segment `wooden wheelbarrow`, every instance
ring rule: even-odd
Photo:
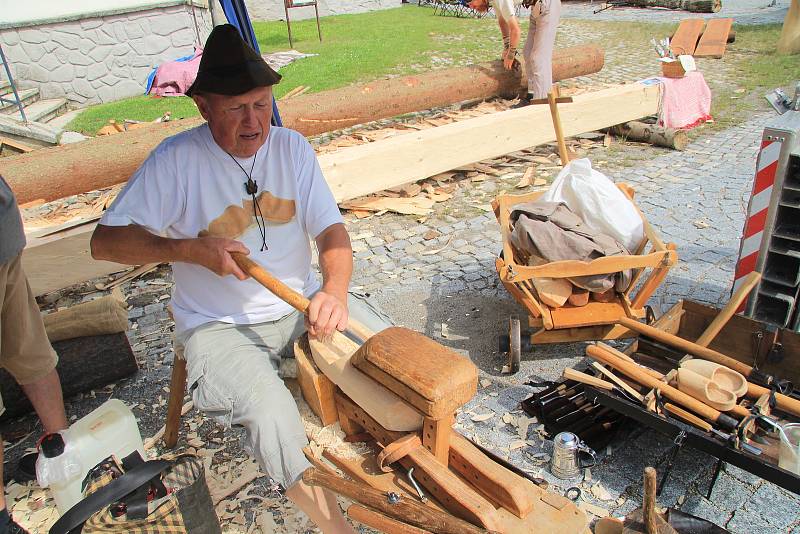
[[[414,469],[415,479],[426,492],[427,504],[484,529],[505,533],[551,532],[580,533],[586,529],[586,515],[566,497],[545,491],[528,479],[498,464],[452,428],[455,411],[473,397],[477,388],[477,370],[470,360],[418,333],[403,328],[393,327],[376,334],[356,324],[357,336],[367,341],[362,345],[337,332],[330,341],[298,342],[295,347],[301,389],[309,405],[326,426],[338,420],[347,436],[368,434],[382,449],[378,459],[385,466],[396,462],[406,470]],[[236,261],[249,275],[302,312],[306,312],[308,300],[294,292],[246,257],[234,254]],[[350,462],[347,472],[352,478],[387,491],[387,499],[422,499],[399,484],[386,485],[385,477],[378,484],[376,476],[359,467],[371,459],[362,457],[363,462]]]
[[[528,324],[535,330],[528,336],[523,336],[519,320],[515,316],[510,319],[508,337],[501,337],[501,348],[509,354],[509,371],[518,371],[521,352],[530,352],[534,344],[616,339],[637,336],[626,327],[618,324],[621,317],[637,320],[646,318],[646,302],[664,280],[669,270],[678,261],[675,244],[664,244],[641,213],[645,236],[637,250],[632,255],[602,257],[589,262],[573,260],[553,262],[537,266],[529,266],[523,253],[515,249],[510,240],[511,230],[510,214],[515,205],[537,200],[544,192],[536,192],[522,195],[502,195],[493,200],[493,208],[501,228],[503,253],[496,261],[496,269],[503,285],[529,314]],[[608,302],[589,301],[585,306],[566,305],[556,308],[545,305],[533,284],[536,278],[558,279],[615,273],[632,269],[632,281],[624,292],[618,293]],[[624,184],[617,185],[633,203],[634,190]]]

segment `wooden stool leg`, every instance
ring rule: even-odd
[[[289,44],[290,44],[290,48],[293,48],[292,36],[291,31],[290,21],[289,16],[288,7],[285,3],[285,10],[287,27]]]
[[[453,415],[436,420],[425,417],[423,421],[422,436],[422,445],[432,453],[439,462],[446,466],[448,465],[450,444],[450,436],[452,431],[453,419]]]
[[[186,386],[187,373],[186,362],[183,358],[178,358],[176,353],[173,362],[173,367],[172,371],[168,409],[165,427],[164,441],[166,448],[174,448],[177,442],[179,432],[181,412]]]
[[[315,2],[314,6],[315,10],[316,19],[318,30],[319,41],[322,42],[321,32],[319,15],[318,10],[318,6],[316,2]]]
[[[569,155],[566,146],[561,123],[556,100],[559,96],[559,90],[557,85],[554,84],[547,96],[558,147],[559,154],[562,166],[566,166],[569,161]]]

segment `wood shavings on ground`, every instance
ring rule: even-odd
[[[483,422],[487,421],[492,418],[496,415],[495,412],[491,411],[489,413],[472,415],[470,419],[474,422]]]
[[[34,482],[23,485],[12,481],[6,488],[6,500],[8,509],[16,522],[31,533],[46,533],[59,517],[57,509],[49,491],[41,488]]]

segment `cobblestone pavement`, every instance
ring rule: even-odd
[[[502,357],[497,349],[497,336],[506,331],[509,314],[526,315],[500,284],[493,264],[500,247],[499,228],[488,208],[491,199],[501,192],[522,192],[515,187],[526,167],[506,167],[505,174],[476,183],[461,178],[451,200],[436,205],[435,212],[424,221],[391,213],[360,220],[346,214],[355,256],[354,287],[370,294],[397,322],[420,331],[471,358],[481,370],[481,388],[457,419],[463,433],[479,438],[514,463],[548,479],[556,490],[582,483],[578,480],[560,481],[549,476],[543,459],[553,445],[531,430],[527,438],[537,444],[508,452],[508,445],[518,437],[515,429],[501,421],[502,414],[518,410],[520,401],[535,391],[524,382],[558,378],[563,368],[581,363],[585,344],[539,346],[523,358],[521,371],[513,376],[501,374]],[[664,240],[677,243],[680,260],[651,301],[660,313],[681,297],[718,305],[727,300],[755,164],[755,155],[762,128],[773,115],[764,112],[735,127],[714,133],[701,131],[684,153],[633,143],[613,143],[608,149],[597,143],[578,150],[614,181],[628,182],[636,189],[637,202]],[[673,506],[711,520],[735,533],[766,532],[800,532],[800,498],[735,467],[727,466],[708,501],[705,496],[715,462],[709,455],[683,449],[659,502],[663,506]],[[172,283],[169,267],[163,267],[121,287],[130,307],[130,341],[142,371],[135,377],[69,401],[67,412],[81,416],[111,396],[124,399],[132,406],[143,436],[150,436],[163,424],[173,353],[170,333],[173,327],[166,310]],[[600,502],[584,491],[588,501],[606,508],[620,516],[640,505],[643,467],[663,462],[672,443],[655,432],[638,432],[614,442],[591,471],[592,481],[601,481],[612,499]],[[631,52],[620,47],[607,49],[607,64],[602,73],[572,82],[601,84],[647,77],[653,74],[651,51]],[[209,420],[193,413],[186,417],[201,438],[224,445],[225,450],[215,456],[215,463],[245,457],[238,443],[240,431],[230,430],[223,433]],[[56,307],[97,296],[93,282],[48,296],[42,304]],[[563,23],[579,32],[559,32],[559,46],[585,42],[592,25],[576,18]],[[735,81],[735,71],[720,60],[700,65],[710,82]],[[3,424],[3,436],[11,442],[36,429],[37,422],[31,417]],[[254,493],[268,498],[263,507],[286,509],[286,502],[266,479],[258,479]],[[633,11],[658,18],[660,10],[614,10],[608,16]],[[490,412],[496,414],[486,422],[473,422],[470,415]],[[5,459],[11,466],[25,448],[16,446]],[[724,6],[756,10],[758,6],[729,0]],[[538,175],[551,180],[559,169],[544,166]],[[253,510],[247,509],[247,522],[253,522]],[[375,127],[386,126],[392,121],[380,121]],[[689,14],[677,11],[679,19]]]
[[[458,350],[465,351],[480,366],[482,376],[490,380],[458,418],[463,431],[491,443],[501,454],[517,436],[515,429],[502,422],[500,415],[518,409],[518,403],[534,390],[522,384],[528,379],[556,379],[564,366],[580,362],[584,344],[537,347],[535,354],[525,357],[517,377],[499,375],[501,358],[495,342],[509,313],[524,314],[499,283],[493,261],[501,246],[497,224],[491,213],[476,213],[472,210],[416,225],[401,217],[383,216],[379,220],[348,221],[354,240],[356,263],[354,283],[377,299],[398,321]],[[755,156],[763,124],[773,116],[762,113],[746,123],[695,142],[685,153],[665,151],[641,165],[622,167],[609,154],[597,155],[594,165],[614,179],[634,185],[638,204],[664,240],[677,243],[680,260],[652,301],[661,312],[682,297],[721,306],[728,299],[754,168]],[[663,506],[677,506],[736,532],[785,531],[800,524],[798,497],[730,465],[716,484],[711,501],[705,498],[715,460],[705,454],[683,450],[659,503]],[[616,443],[592,473],[593,480],[600,480],[614,499],[610,502],[593,501],[621,515],[640,505],[643,467],[663,462],[672,443],[656,433],[646,432],[637,437]],[[517,181],[522,170],[510,168],[508,174],[475,187],[466,183],[452,203],[464,206],[485,206],[488,198]],[[511,461],[564,489],[577,482],[553,480],[535,454],[549,451],[549,441],[508,455]],[[471,414],[496,413],[486,422],[472,423]]]
[[[488,203],[500,192],[521,192],[515,187],[526,167],[507,167],[505,174],[476,183],[462,178],[451,200],[436,205],[436,212],[422,222],[412,217],[386,214],[359,220],[346,214],[355,256],[354,288],[370,294],[398,323],[417,330],[470,357],[480,369],[481,383],[478,394],[463,410],[456,421],[463,433],[478,439],[515,464],[549,480],[555,492],[581,483],[584,489],[600,480],[611,500],[598,501],[586,490],[583,498],[620,516],[640,505],[643,467],[664,464],[672,441],[652,431],[636,431],[611,443],[591,472],[592,482],[554,480],[545,467],[552,444],[532,429],[527,436],[535,445],[509,451],[510,442],[519,439],[515,428],[502,422],[503,413],[519,411],[519,402],[535,390],[523,383],[557,378],[564,367],[580,364],[585,344],[538,345],[534,353],[524,355],[520,372],[513,376],[501,374],[502,357],[497,348],[497,337],[506,331],[509,314],[526,315],[500,284],[493,262],[500,249],[499,229]],[[718,306],[728,298],[754,167],[756,150],[763,126],[773,115],[764,112],[738,126],[712,134],[701,134],[684,153],[633,143],[591,144],[578,150],[600,171],[635,188],[637,202],[663,240],[677,243],[680,260],[651,301],[659,313],[684,296]],[[732,533],[769,532],[800,532],[800,498],[738,468],[727,466],[708,501],[705,497],[715,462],[710,455],[683,449],[658,504],[677,507],[728,528]],[[84,414],[112,395],[132,405],[143,436],[152,435],[163,423],[173,354],[170,333],[173,327],[166,310],[172,282],[169,268],[165,267],[121,287],[130,304],[131,343],[142,370],[136,377],[69,401],[67,413]],[[220,431],[211,421],[195,414],[185,417],[202,439],[223,445],[224,451],[214,456],[215,463],[244,459],[237,430]],[[81,288],[51,294],[42,304],[59,306],[96,296],[92,281]],[[267,478],[258,480],[253,491],[273,510],[291,510]],[[37,422],[30,417],[4,425],[2,434],[10,440],[33,430]],[[551,180],[559,169],[546,166],[538,174]],[[25,448],[17,446],[6,459],[12,465]],[[472,422],[472,414],[496,414],[486,421]],[[247,521],[253,521],[253,508],[246,511]],[[280,525],[282,512],[274,512]]]
[[[722,9],[717,13],[696,13],[656,8],[617,7],[596,13],[593,12],[601,7],[603,2],[599,0],[591,2],[565,2],[562,13],[562,19],[585,19],[611,21],[668,22],[677,22],[686,18],[718,18],[729,17],[734,18],[735,24],[761,24],[782,23],[789,8],[790,0],[722,0]]]

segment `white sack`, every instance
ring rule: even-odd
[[[591,168],[591,160],[585,158],[572,161],[563,168],[549,189],[541,198],[541,200],[564,203],[572,211],[583,219],[587,226],[596,231],[612,236],[632,254],[636,252],[644,237],[643,222],[633,203],[617,187],[607,176]]]

